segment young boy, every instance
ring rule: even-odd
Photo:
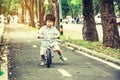
[[[44,65],[45,63],[45,55],[44,55],[46,50],[47,44],[47,39],[49,36],[50,40],[50,45],[54,46],[51,48],[53,49],[60,55],[60,59],[63,61],[66,61],[68,59],[66,58],[62,55],[62,52],[60,48],[55,40],[55,38],[59,37],[59,31],[53,26],[55,21],[55,16],[52,14],[47,14],[45,18],[45,21],[46,25],[45,25],[39,29],[38,34],[39,32],[39,37],[42,38],[41,43],[40,51],[41,59],[41,65]]]

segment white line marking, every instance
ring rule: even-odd
[[[99,58],[95,57],[83,52],[79,51],[76,52],[79,52],[84,55],[91,58],[104,63],[116,69],[120,70],[120,66],[117,65],[111,62],[106,61]]]
[[[66,70],[62,69],[58,69],[59,72],[64,76],[70,77],[73,76],[69,74]]]
[[[36,45],[32,45],[33,48],[36,48],[38,46]]]
[[[29,40],[27,40],[27,42],[32,42]]]

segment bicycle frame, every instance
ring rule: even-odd
[[[48,40],[48,46],[46,50],[46,64],[49,69],[52,63],[52,56],[51,58],[52,54],[52,48],[51,50],[52,46],[50,46],[50,40],[48,38],[47,42]]]
[[[46,52],[45,56],[47,68],[48,67],[49,69],[52,63],[52,47],[54,47],[50,45],[50,41],[51,41],[50,37],[45,37],[47,38],[46,41],[47,39],[47,44],[48,46],[46,48]],[[40,38],[39,36],[38,38]],[[41,39],[42,39],[42,38],[41,37]]]

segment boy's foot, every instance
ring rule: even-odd
[[[45,60],[41,60],[41,61],[40,65],[43,66],[41,65],[45,65]]]
[[[62,56],[60,56],[60,58],[62,61],[66,61],[68,59],[66,57]]]

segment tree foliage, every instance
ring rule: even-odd
[[[0,0],[0,14],[5,14],[6,15],[10,14],[13,15],[18,13],[18,8],[20,8],[20,3],[19,5],[20,1],[21,0]]]
[[[114,0],[114,6],[117,6],[117,8],[115,8],[115,11],[120,13],[120,0]]]
[[[65,18],[67,15],[76,16],[81,15],[82,11],[82,4],[81,0],[62,0],[62,13]]]
[[[100,14],[100,9],[99,0],[93,0],[94,8],[94,12],[96,16],[99,12]]]
[[[67,0],[62,0],[62,14],[64,18],[67,16],[70,11],[70,8],[67,2]]]

